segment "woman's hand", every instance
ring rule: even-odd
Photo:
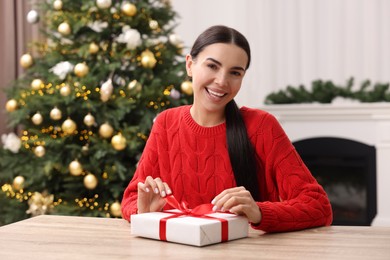
[[[138,199],[137,201],[138,213],[154,212],[162,210],[166,203],[164,196],[172,194],[171,190],[166,182],[162,182],[161,178],[155,178],[154,180],[151,176],[147,176],[144,183],[140,182],[138,184]]]
[[[249,191],[242,187],[236,187],[235,188],[231,188],[225,190],[215,197],[211,203],[214,205],[213,210],[215,211],[219,210],[224,211],[228,211],[237,215],[242,215],[246,216],[251,223],[256,224],[260,223],[262,217],[261,212],[258,206],[252,197]]]

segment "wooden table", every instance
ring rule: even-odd
[[[21,259],[117,259],[163,259],[167,260],[176,259],[310,259],[318,260],[323,259],[370,259],[390,259],[390,227],[357,227],[335,226],[310,229],[302,231],[272,234],[266,234],[250,229],[249,237],[224,243],[202,247],[196,247],[130,236],[130,224],[123,219],[114,219],[79,217],[53,216],[46,215],[28,219],[23,221],[0,227],[0,259],[4,260]]]

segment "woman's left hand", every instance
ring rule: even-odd
[[[258,206],[252,197],[249,191],[242,187],[237,187],[233,188],[225,190],[215,197],[211,203],[214,205],[213,210],[216,211],[218,210],[223,211],[228,211],[237,215],[245,215],[251,223],[256,224],[260,223],[262,217],[261,212]]]

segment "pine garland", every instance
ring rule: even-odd
[[[330,81],[316,80],[312,82],[311,90],[306,89],[305,85],[300,85],[299,87],[287,86],[286,89],[271,93],[265,98],[265,104],[285,104],[308,103],[330,103],[337,97],[354,100],[362,102],[390,102],[390,90],[389,92],[390,83],[376,83],[372,85],[370,80],[366,80],[361,84],[359,89],[354,90],[354,79],[352,76],[347,82],[346,86],[339,86]]]

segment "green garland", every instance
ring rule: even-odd
[[[282,90],[271,93],[265,98],[265,104],[283,104],[306,103],[311,103],[315,102],[320,103],[331,103],[334,98],[339,97],[355,100],[362,102],[390,102],[390,98],[389,83],[377,83],[372,86],[370,80],[367,80],[363,82],[358,90],[353,90],[354,78],[352,77],[347,82],[347,86],[338,86],[330,81],[317,80],[312,82],[312,86],[311,90],[307,90],[302,84],[298,87],[287,86],[286,90]]]

